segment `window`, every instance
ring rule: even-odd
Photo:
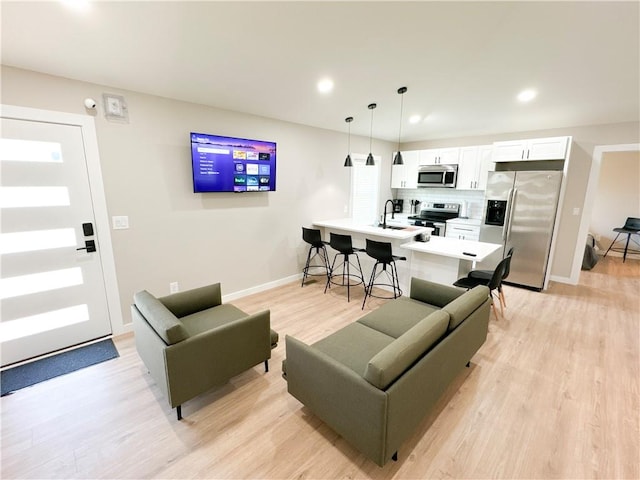
[[[352,154],[353,167],[351,167],[351,188],[350,209],[352,218],[356,221],[365,224],[372,224],[377,221],[378,207],[380,167],[381,157],[374,155],[375,166],[365,166],[366,155],[358,154]]]

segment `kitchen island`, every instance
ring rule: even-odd
[[[412,241],[417,234],[430,234],[432,229],[428,227],[402,226],[390,224],[387,228],[364,224],[349,218],[343,218],[334,220],[314,221],[313,225],[322,229],[322,236],[324,240],[329,241],[331,232],[344,235],[351,235],[353,247],[365,249],[367,237],[372,240],[391,243],[394,255],[403,256],[407,254],[400,250],[401,246]],[[401,291],[408,293],[410,282],[410,270],[408,261],[398,261],[396,263]],[[362,265],[364,279],[368,283],[375,261],[365,253],[360,253],[359,258]],[[328,246],[328,252],[332,262],[335,252]]]
[[[354,247],[365,248],[367,239],[391,242],[394,255],[406,256],[408,260],[396,262],[401,289],[408,294],[411,276],[451,286],[458,278],[465,276],[474,267],[474,263],[482,261],[503,246],[498,244],[435,236],[431,236],[429,241],[425,242],[414,241],[415,236],[422,233],[430,234],[432,229],[428,227],[400,226],[392,224],[390,228],[384,229],[376,226],[363,224],[352,219],[347,218],[335,220],[317,221],[312,223],[323,230],[323,238],[328,241],[332,232],[341,234],[351,235]],[[359,257],[362,265],[364,278],[367,282],[375,262],[368,255],[360,253]],[[329,248],[329,254],[332,259],[335,252]]]
[[[429,242],[412,242],[404,243],[401,248],[409,251],[410,275],[435,282],[450,285],[458,279],[467,275],[472,269],[475,262],[480,262],[503,246],[499,244],[469,240],[432,236]]]

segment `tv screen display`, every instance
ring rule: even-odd
[[[264,141],[196,133],[191,132],[191,146],[194,192],[233,192],[276,191],[276,143]]]

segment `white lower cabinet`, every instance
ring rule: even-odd
[[[452,238],[466,240],[479,241],[480,229],[479,220],[459,219],[454,219],[452,220],[448,220],[446,226],[446,231],[445,236],[448,238]]]

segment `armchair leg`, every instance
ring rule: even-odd
[[[265,373],[268,373],[269,371],[269,367],[268,360],[265,360],[264,365],[265,363]]]
[[[392,457],[392,460],[396,462],[398,461],[398,452],[395,452]]]
[[[177,413],[177,417],[178,421],[182,420],[183,417],[182,416],[181,405],[179,405],[176,407]]]

